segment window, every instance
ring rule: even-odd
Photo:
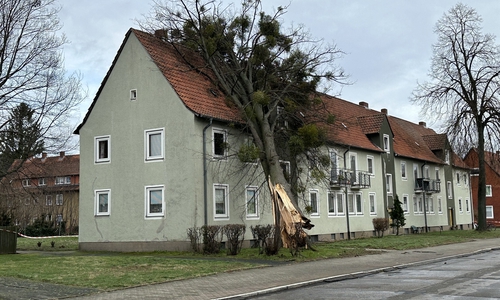
[[[463,213],[462,201],[463,200],[459,198],[458,200],[459,212],[462,213]]]
[[[48,206],[52,206],[52,195],[46,195],[46,205]]]
[[[96,215],[110,215],[110,190],[98,190],[96,191],[95,192],[95,199],[96,211]]]
[[[225,159],[227,156],[227,134],[225,130],[217,129],[214,128],[212,132],[213,132],[213,142],[212,144],[213,148],[213,152],[214,158]]]
[[[22,185],[25,187],[27,187],[31,185],[31,183],[30,179],[23,179],[22,181]]]
[[[465,208],[467,213],[470,213],[469,204],[469,199],[465,199]]]
[[[310,208],[311,216],[319,216],[319,202],[318,191],[314,190],[311,190],[309,194],[309,204]]]
[[[448,164],[450,163],[450,154],[449,150],[445,150],[445,163]]]
[[[358,214],[362,214],[363,213],[362,206],[362,195],[359,193],[358,192],[355,196],[356,213]]]
[[[350,182],[353,183],[357,183],[356,173],[357,167],[357,154],[355,153],[350,153],[349,158],[350,156],[350,164],[351,174]]]
[[[367,156],[367,169],[369,174],[374,175],[374,158],[371,156]]]
[[[460,185],[460,173],[458,172],[456,172],[456,181],[457,185]]]
[[[256,187],[248,186],[246,189],[246,214],[247,218],[258,218],[259,214],[258,213],[258,188]]]
[[[96,137],[95,140],[95,162],[97,163],[110,162],[110,136],[102,136],[100,137]]]
[[[46,184],[46,179],[44,178],[39,178],[38,181],[38,186],[45,186]]]
[[[145,131],[145,142],[146,146],[145,152],[146,150],[145,157],[146,161],[161,160],[164,158],[164,128],[160,129],[154,129]]]
[[[56,185],[71,184],[71,177],[69,176],[62,176],[60,177],[56,177],[55,182]]]
[[[328,211],[329,215],[335,215],[336,211],[335,206],[335,201],[336,201],[335,197],[335,193],[331,192],[329,192],[328,195]]]
[[[354,214],[355,210],[354,203],[354,194],[348,194],[347,198],[348,204],[347,202],[348,208],[349,215],[350,214]]]
[[[427,212],[434,213],[434,205],[433,198],[431,197],[427,198],[426,199],[426,206]]]
[[[404,162],[401,162],[401,175],[402,179],[407,179],[406,168],[406,162],[402,161]]]
[[[419,196],[418,198],[417,196],[418,207],[418,211],[419,213],[423,213],[423,200],[421,196]]]
[[[63,205],[63,194],[57,194],[56,197],[56,205],[60,206]]]
[[[414,206],[413,210],[414,214],[417,214],[418,212],[418,203],[417,198],[414,194],[413,199],[413,208]]]
[[[490,185],[486,185],[486,197],[492,197],[492,186]]]
[[[448,199],[452,199],[453,198],[452,189],[452,184],[449,180],[447,183],[447,187]]]
[[[467,186],[468,185],[467,174],[468,173],[464,173],[462,179],[462,180],[464,184],[464,186]]]
[[[227,185],[219,184],[214,184],[214,217],[217,218],[229,218],[228,195],[228,187]]]
[[[425,165],[427,166],[424,166],[424,178],[430,178],[429,166]]]
[[[290,176],[290,162],[288,161],[280,161],[280,165],[282,169],[286,180],[289,181],[291,177]]]
[[[389,135],[385,134],[383,136],[383,143],[384,151],[389,152],[390,152],[390,146],[389,139]]]
[[[408,213],[409,212],[409,208],[408,204],[409,206],[408,200],[409,202],[408,195],[403,195],[403,199],[402,204],[404,213]]]
[[[372,215],[376,215],[376,200],[375,193],[370,193],[369,196],[370,213]]]
[[[163,217],[165,209],[164,196],[164,186],[160,185],[158,186],[146,186],[146,217]],[[109,197],[108,200],[109,202]]]
[[[438,199],[438,213],[442,214],[443,213],[442,206],[442,199],[440,196]]]
[[[337,212],[339,215],[343,215],[345,213],[344,208],[344,194],[342,193],[337,193],[336,196],[337,202],[336,200],[337,206]]]
[[[330,179],[332,183],[334,183],[338,182],[339,173],[338,166],[338,157],[336,152],[334,151],[330,151],[330,161],[331,173],[331,177]]]
[[[136,89],[132,89],[131,91],[130,89],[130,100],[136,100],[137,98],[137,91]]]
[[[392,194],[393,191],[392,186],[392,174],[386,174],[386,190],[388,194]]]
[[[62,214],[58,214],[56,218],[57,225],[58,224],[59,224],[63,221],[63,217]]]
[[[440,174],[439,176],[440,171],[439,168],[436,168],[435,171],[435,179],[438,180],[440,179]]]
[[[493,219],[494,217],[494,215],[493,206],[486,206],[486,218],[489,219]]]

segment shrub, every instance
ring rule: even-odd
[[[227,237],[227,241],[226,246],[228,255],[237,255],[241,250],[242,244],[244,240],[244,235],[246,231],[246,226],[242,224],[230,224],[224,226],[224,233]]]
[[[378,238],[379,237],[383,237],[384,231],[388,229],[389,227],[389,220],[385,218],[374,218],[372,221],[374,228],[374,229],[377,233]]]
[[[217,225],[204,225],[201,229],[203,236],[203,253],[208,254],[215,254],[220,252],[221,245],[222,241],[222,227]]]
[[[190,241],[190,246],[192,250],[196,253],[200,253],[201,251],[200,247],[201,241],[202,231],[201,233],[201,228],[197,227],[192,227],[187,230],[187,234]]]
[[[265,252],[266,255],[276,255],[281,247],[281,239],[279,235],[279,227],[269,224],[267,225],[261,225],[251,226],[252,234],[257,241],[259,249],[259,254],[263,254]]]

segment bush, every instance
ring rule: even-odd
[[[279,235],[279,227],[270,224],[268,225],[261,225],[251,226],[252,234],[257,241],[259,249],[259,254],[263,254],[265,252],[266,255],[276,255],[281,247],[281,239]]]
[[[228,255],[237,255],[241,250],[242,245],[244,240],[244,235],[246,231],[246,226],[242,224],[228,224],[230,225],[225,225],[223,231],[227,238],[226,246]]]
[[[215,254],[220,252],[221,245],[222,241],[222,227],[217,225],[204,225],[201,229],[203,236],[203,253],[208,254]]]
[[[53,236],[58,234],[58,227],[54,226],[54,223],[52,222],[45,221],[45,217],[43,216],[34,221],[32,224],[26,226],[25,231],[25,235],[30,236],[36,237],[45,236]]]
[[[190,241],[190,245],[192,250],[196,253],[200,253],[201,251],[200,246],[201,242],[202,232],[201,228],[196,227],[192,227],[187,230],[187,234]]]
[[[389,220],[385,218],[374,218],[372,221],[374,228],[374,229],[377,233],[378,238],[379,237],[383,237],[384,231],[388,229],[389,227]]]

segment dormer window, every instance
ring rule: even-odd
[[[25,187],[27,187],[31,185],[30,179],[23,179],[22,181],[22,185]]]
[[[390,146],[389,139],[389,135],[385,134],[383,136],[383,143],[384,151],[386,152],[390,152]]]
[[[450,154],[449,150],[445,150],[445,163],[448,164],[450,163]]]

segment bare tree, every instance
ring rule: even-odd
[[[58,33],[61,28],[57,15],[60,9],[55,6],[55,0],[0,0],[0,131],[4,130],[11,111],[18,105],[23,102],[27,104],[35,111],[34,119],[40,128],[47,150],[59,150],[64,147],[71,136],[71,129],[68,121],[71,112],[83,99],[80,74],[67,75],[63,65],[62,48],[67,42],[66,38]]]
[[[195,1],[190,0],[163,1],[159,0],[154,2],[152,13],[148,19],[140,23],[143,29],[151,31],[158,29],[165,29],[165,40],[181,51],[186,47],[198,52],[208,68],[199,70],[207,75],[225,94],[229,102],[239,110],[244,119],[245,128],[253,138],[254,145],[244,150],[248,153],[256,153],[266,177],[274,184],[281,183],[289,195],[297,195],[297,187],[289,183],[279,160],[293,160],[301,154],[307,154],[310,158],[325,141],[325,130],[319,123],[326,124],[330,116],[325,110],[317,91],[322,84],[342,83],[346,78],[343,70],[336,65],[337,60],[343,53],[334,45],[328,45],[319,40],[312,40],[302,27],[292,28],[287,33],[282,29],[281,19],[286,12],[286,8],[280,6],[275,13],[270,15],[262,11],[261,0],[242,1],[241,6],[223,6],[221,2],[216,0]],[[321,162],[329,163],[329,159],[314,159]],[[239,11],[233,12],[236,7]]]
[[[492,149],[498,146],[500,130],[500,120],[499,116],[500,102],[499,96],[500,80],[500,56],[499,47],[494,44],[494,36],[481,33],[481,18],[474,9],[462,4],[457,4],[444,15],[437,23],[435,32],[438,36],[438,41],[433,46],[433,55],[429,81],[419,85],[413,94],[412,101],[423,106],[423,112],[443,122],[443,126],[457,152],[463,154],[472,147],[477,147],[479,158],[478,219],[478,227],[481,231],[486,229],[485,149]]]

